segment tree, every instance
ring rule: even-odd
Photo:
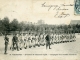
[[[26,25],[25,22],[20,22],[19,25],[19,31],[24,31],[26,29]]]
[[[2,22],[2,30],[5,32],[2,34],[7,33],[8,33],[10,29],[9,20],[9,18],[8,17],[4,17],[4,20],[3,18],[1,24]]]
[[[2,20],[0,18],[0,34],[2,34],[3,29]]]
[[[19,26],[18,20],[17,19],[13,19],[13,20],[10,24],[10,30],[13,31],[17,31]]]

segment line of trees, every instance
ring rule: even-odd
[[[3,19],[0,19],[0,34],[2,34],[9,33],[7,34],[12,33],[16,31],[21,32],[22,31],[35,32],[41,32],[41,33],[50,31],[51,32],[64,32],[69,31],[73,32],[73,31],[77,33],[80,33],[80,25],[76,24],[77,25],[55,25],[41,24],[36,24],[36,25],[33,23],[28,24],[30,23],[26,23],[22,21],[23,22],[18,22],[18,20],[17,19],[13,19],[10,23],[10,21],[8,17],[4,17]]]

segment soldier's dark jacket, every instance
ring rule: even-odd
[[[18,37],[14,36],[12,40],[14,41],[12,42],[17,42],[18,41]]]
[[[45,37],[46,41],[49,41],[50,40],[50,36],[48,35]]]
[[[7,37],[5,37],[4,41],[5,39],[5,43],[8,43],[9,42],[9,38]]]

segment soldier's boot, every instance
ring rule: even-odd
[[[50,46],[49,44],[49,49],[51,49]]]
[[[11,51],[11,46],[10,49]]]
[[[16,48],[18,52],[19,50],[18,45]]]
[[[19,49],[22,50],[22,48]]]
[[[7,54],[5,50],[4,54]]]
[[[27,45],[26,47],[23,48],[27,49]]]
[[[47,50],[47,46],[46,44],[46,48]]]
[[[4,54],[7,54],[7,48],[5,46],[5,50]]]
[[[35,45],[32,46],[35,48]]]
[[[40,44],[38,44],[38,47],[40,47]]]

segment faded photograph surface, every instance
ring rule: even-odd
[[[80,14],[79,8],[80,4],[80,0],[13,0],[0,0],[0,41],[0,60],[33,60],[42,60],[40,59],[47,60],[53,60],[51,59],[58,60],[79,60],[80,52],[80,47],[79,49],[80,43],[80,18],[79,14]]]

